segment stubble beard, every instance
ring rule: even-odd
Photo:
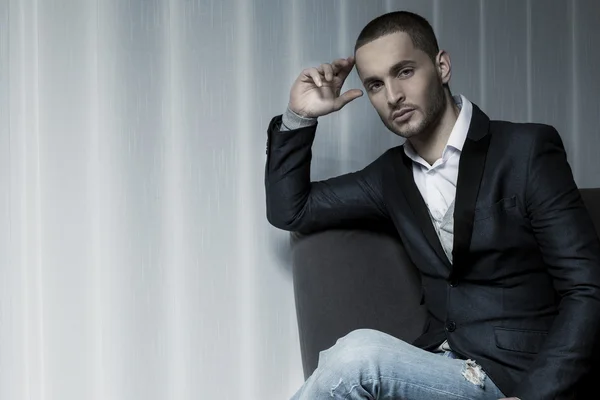
[[[407,125],[405,128],[401,130],[390,121],[381,117],[382,121],[390,131],[397,135],[407,139],[433,131],[432,127],[439,122],[446,106],[446,98],[443,86],[440,84],[428,95],[427,108],[423,114],[424,118],[415,126]],[[414,110],[420,112],[421,108]]]

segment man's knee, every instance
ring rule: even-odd
[[[389,341],[390,335],[380,331],[366,328],[357,329],[350,332],[346,335],[341,338],[337,340],[336,346],[348,346],[355,347],[369,345],[376,345],[385,342]]]
[[[357,329],[350,332],[338,340],[334,346],[339,348],[344,347],[370,347],[375,346],[392,348],[396,351],[406,350],[407,343],[393,336],[378,330],[363,328],[361,329]]]
[[[376,365],[390,352],[386,350],[385,344],[390,340],[389,335],[379,331],[371,329],[357,329],[340,338],[331,348],[321,353],[320,364],[329,364],[329,367],[336,367],[347,369],[365,368],[369,365]]]

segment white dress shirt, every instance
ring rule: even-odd
[[[458,175],[459,161],[463,146],[466,139],[472,115],[472,103],[462,95],[452,97],[460,109],[459,114],[440,159],[436,160],[432,166],[416,153],[413,146],[406,140],[404,147],[405,153],[413,162],[413,174],[415,182],[428,208],[431,219],[448,259],[452,263],[453,236],[454,232],[453,222],[454,202]],[[450,350],[448,343],[444,342],[438,350]]]

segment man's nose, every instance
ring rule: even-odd
[[[387,90],[386,94],[387,96],[388,104],[393,107],[395,106],[400,102],[404,101],[405,97],[404,92],[399,84],[396,84],[392,83],[387,86]]]

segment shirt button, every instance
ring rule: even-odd
[[[456,325],[454,321],[448,321],[446,324],[446,329],[448,332],[452,332],[455,331],[456,327]]]

